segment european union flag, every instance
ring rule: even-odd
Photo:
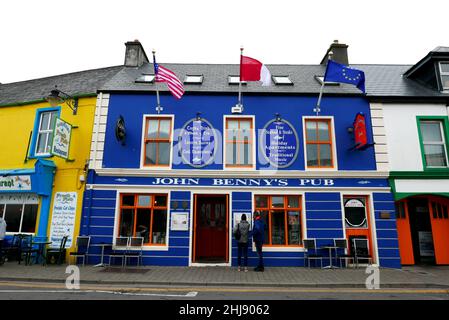
[[[363,71],[348,67],[348,66],[335,62],[331,60],[328,60],[326,71],[324,77],[324,81],[337,82],[352,84],[365,93],[365,76]]]

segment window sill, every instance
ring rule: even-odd
[[[156,246],[152,245],[143,245],[142,247],[142,251],[168,251],[169,249],[168,245],[160,245]],[[120,250],[139,251],[139,249],[135,248],[129,248],[121,246],[115,246],[114,244],[113,249],[114,250]]]
[[[304,247],[282,246],[284,247],[278,246],[280,247],[269,247],[263,246],[262,248],[262,252],[303,252],[305,251]],[[254,244],[252,247],[252,251],[256,253],[256,249]]]

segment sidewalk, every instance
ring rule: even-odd
[[[165,285],[178,286],[236,286],[324,288],[365,288],[365,281],[368,275],[364,268],[356,269],[343,269],[325,270],[319,269],[277,267],[267,268],[263,273],[251,271],[239,273],[236,268],[224,267],[166,267],[156,266],[136,267],[123,269],[119,267],[109,268],[97,268],[90,266],[80,267],[81,284],[115,284],[139,286]],[[380,269],[380,288],[449,288],[449,266],[442,267],[405,267],[401,270],[393,269]],[[64,282],[69,274],[65,274],[66,266],[45,266],[37,265],[29,266],[19,265],[15,262],[6,262],[0,269],[0,281]]]

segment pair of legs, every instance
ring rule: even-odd
[[[262,249],[263,243],[258,241],[255,241],[255,245],[257,253],[259,259],[258,260],[258,264],[256,268],[255,267],[255,271],[262,271],[264,270],[263,257]]]
[[[242,254],[243,256],[243,263],[245,268],[247,268],[248,262],[248,252],[247,254],[248,248],[248,243],[240,243],[239,241],[238,246],[238,267],[240,268],[242,265]]]

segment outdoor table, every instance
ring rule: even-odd
[[[53,242],[49,241],[32,241],[31,245],[37,245],[38,247],[38,251],[36,256],[35,263],[39,263],[39,258],[41,258],[43,259],[43,263],[45,266],[46,262],[46,246],[51,244]]]
[[[101,260],[99,264],[93,266],[96,267],[104,267],[107,265],[105,264],[104,263],[104,248],[108,246],[111,246],[112,248],[112,244],[108,243],[100,242],[102,243],[94,244],[90,245],[92,246],[96,246],[101,247]]]
[[[333,249],[336,250],[338,249],[338,247],[330,245],[321,247],[323,249],[328,249],[329,251],[329,256],[330,264],[327,266],[323,267],[323,269],[338,269],[338,267],[337,266],[333,266],[332,261],[332,251]]]

